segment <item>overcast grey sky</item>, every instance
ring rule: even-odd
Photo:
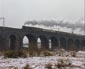
[[[83,19],[84,15],[84,0],[0,0],[0,17],[4,16],[4,18],[5,16],[6,26],[13,27],[21,27],[24,23],[26,21],[38,19],[37,20],[47,19],[49,20],[53,19],[57,19],[62,20],[62,19],[74,21],[77,19],[82,17]],[[0,26],[2,22],[3,21],[0,21]]]

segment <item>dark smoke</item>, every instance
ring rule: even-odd
[[[56,26],[65,27],[70,28],[74,30],[78,29],[79,27],[80,29],[80,31],[84,31],[84,25],[85,27],[84,23],[81,22],[83,21],[81,21],[74,23],[67,22],[61,21],[58,22],[53,20],[47,21],[49,20],[43,20],[41,21],[29,21],[25,22],[24,26],[25,25],[30,25],[28,24],[35,25],[43,25],[49,27],[47,26],[51,27],[55,25]]]

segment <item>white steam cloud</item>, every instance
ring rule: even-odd
[[[28,26],[40,28],[51,30],[56,31],[61,31],[65,32],[72,33],[72,32],[76,34],[82,34],[83,36],[85,28],[85,24],[83,23],[85,23],[84,19],[79,19],[78,21],[74,22],[58,21],[52,20],[36,20],[24,22],[26,23],[23,25]]]

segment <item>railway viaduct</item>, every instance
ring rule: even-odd
[[[31,27],[24,26],[20,29],[16,28],[4,27],[0,27],[0,50],[10,50],[8,49],[14,50],[18,50],[23,49],[23,38],[26,36],[29,40],[29,48],[31,48],[31,47],[35,49],[35,48],[39,47],[36,45],[38,45],[37,43],[37,39],[40,38],[41,42],[41,49],[43,49],[54,50],[59,48],[63,48],[67,50],[85,50],[85,36],[83,35],[79,35],[70,33],[55,31],[43,29]],[[51,48],[49,48],[49,41],[51,44]]]

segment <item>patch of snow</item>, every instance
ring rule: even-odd
[[[72,65],[75,67],[71,69],[85,69],[85,58],[83,57],[77,58],[79,57],[67,57],[63,56],[65,57],[58,56],[54,56],[40,57],[34,57],[20,58],[3,58],[3,56],[0,56],[0,69],[9,69],[10,66],[12,68],[10,69],[14,69],[14,67],[17,67],[19,69],[23,69],[23,67],[24,67],[28,64],[34,69],[45,69],[45,65],[49,63],[51,63],[53,68],[55,68],[55,65],[59,62],[57,61],[61,59],[68,60],[72,63]],[[82,53],[82,54],[85,53],[85,52],[78,51],[80,52],[77,53]],[[68,67],[65,69],[70,69]],[[80,54],[78,54],[78,55],[79,55]]]

